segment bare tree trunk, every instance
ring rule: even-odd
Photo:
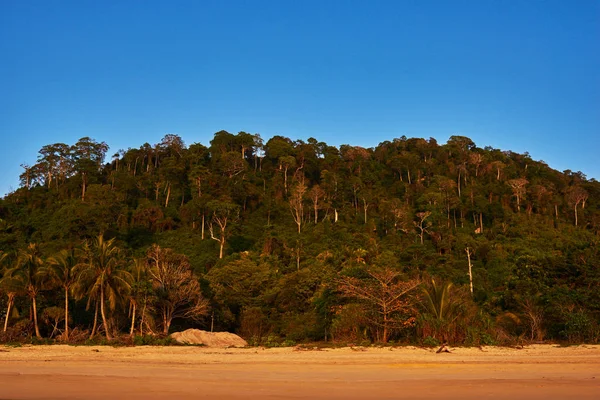
[[[143,336],[143,327],[145,314],[146,310],[147,302],[147,295],[145,295],[144,298],[144,306],[142,310],[141,316],[140,327],[140,336]]]
[[[480,230],[482,234],[484,231],[483,224],[482,213],[479,214],[480,219],[479,217],[480,223]]]
[[[167,184],[167,194],[165,202],[165,208],[168,207],[169,200],[171,191],[171,185],[169,184]]]
[[[470,283],[470,291],[473,296],[473,284],[472,273],[471,254],[471,250],[468,246],[465,250],[467,254],[468,260],[468,266],[469,270],[468,272]]]
[[[202,241],[205,237],[205,216],[203,211],[202,218],[201,236]]]
[[[41,338],[41,335],[39,329],[37,315],[37,310],[36,297],[32,297],[33,315],[34,322],[35,332],[37,338]]]
[[[171,322],[171,318],[169,318],[169,314],[166,308],[163,308],[163,332],[166,336],[168,334]]]
[[[4,327],[3,331],[6,332],[7,330],[8,323],[11,310],[14,300],[14,294],[10,293],[8,295],[8,300],[7,311],[5,319]]]
[[[136,304],[137,303],[133,302],[133,306],[132,315],[130,332],[130,336],[133,336],[135,328],[135,322],[136,308]]]
[[[110,330],[108,324],[108,322],[106,316],[104,304],[104,289],[103,285],[101,285],[100,290],[100,306],[101,314],[104,326],[106,337],[107,340],[111,340]]]
[[[575,222],[575,226],[578,226],[578,219],[577,204],[575,204],[574,209]]]
[[[68,288],[65,288],[65,338],[67,342],[69,339],[69,326],[68,322],[69,318],[69,297]]]
[[[97,319],[98,313],[98,301],[96,301],[95,308],[94,316],[94,320],[92,330],[90,335],[90,339],[91,339],[95,336],[97,328],[97,323],[98,317]]]
[[[383,343],[387,343],[388,341],[388,316],[386,312],[384,310],[383,321],[383,328],[382,341]]]

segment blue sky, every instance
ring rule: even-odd
[[[224,1],[0,0],[0,128],[2,152],[0,159],[0,195],[18,187],[19,164],[34,163],[42,145],[58,142],[75,143],[79,137],[90,136],[111,146],[110,155],[120,149],[158,142],[167,133],[179,133],[187,143],[208,143],[216,130],[259,132],[265,139],[277,134],[300,140],[313,137],[333,145],[346,143],[370,147],[399,136],[435,138],[442,143],[455,134],[471,137],[477,145],[529,153],[559,170],[580,170],[590,178],[600,179],[600,164],[596,153],[600,150],[600,1],[498,0],[406,1],[291,1]]]

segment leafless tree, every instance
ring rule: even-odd
[[[352,277],[343,277],[339,279],[339,289],[345,296],[363,301],[368,305],[374,308],[376,312],[376,320],[372,321],[383,329],[381,340],[387,344],[391,331],[400,327],[410,325],[414,319],[414,305],[408,295],[421,283],[415,279],[406,281],[400,280],[400,273],[389,267],[380,269],[374,269],[367,271],[369,279],[360,279]]]
[[[150,277],[157,297],[156,302],[156,309],[160,315],[164,334],[168,334],[171,323],[174,318],[185,318],[198,320],[208,313],[208,301],[202,297],[200,286],[190,267],[188,260],[184,255],[176,254],[170,249],[163,249],[157,245],[153,245],[148,251],[147,256]]]
[[[414,221],[414,225],[419,231],[420,243],[423,244],[424,242],[424,234],[427,233],[427,224],[425,221],[431,214],[431,212],[427,211],[425,212],[420,212],[415,215],[418,217],[419,221]]]
[[[567,193],[567,200],[574,210],[575,226],[579,225],[578,224],[578,206],[581,204],[583,210],[589,195],[586,190],[579,186],[574,186],[570,187]]]
[[[318,210],[322,207],[319,202],[322,201],[326,193],[325,192],[319,185],[316,185],[311,188],[309,195],[313,205],[314,215],[314,219],[315,225],[318,221]]]
[[[512,188],[514,196],[516,197],[517,203],[517,208],[518,212],[520,212],[520,208],[521,200],[525,194],[525,187],[529,182],[524,178],[516,178],[518,179],[513,179],[508,181],[507,184]]]
[[[304,219],[304,197],[307,189],[303,175],[297,179],[297,182],[292,191],[291,195],[289,199],[290,210],[292,214],[294,220],[297,226],[298,233],[302,232],[301,231],[301,227]]]

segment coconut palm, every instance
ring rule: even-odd
[[[148,301],[148,296],[151,291],[151,284],[149,280],[147,262],[145,258],[136,258],[132,260],[131,269],[131,274],[132,278],[131,283],[131,289],[129,294],[130,310],[131,321],[130,336],[133,336],[135,329],[135,321],[139,306],[142,305],[141,315],[140,330],[141,331]]]
[[[6,292],[7,298],[7,308],[3,331],[6,332],[8,327],[8,323],[15,298],[18,294],[24,292],[24,285],[19,276],[12,277],[8,272],[10,268],[6,266],[9,264],[9,258],[8,253],[2,252],[0,255],[0,264],[4,272],[0,281],[0,291]]]
[[[107,340],[111,340],[110,328],[108,322],[106,307],[107,302],[110,310],[114,310],[123,297],[130,289],[131,274],[124,269],[124,264],[120,254],[120,250],[114,243],[115,239],[105,240],[102,233],[99,236],[90,242],[86,242],[83,247],[84,262],[81,265],[79,279],[83,287],[87,287],[86,291],[90,299],[94,298],[98,302]]]
[[[69,334],[69,294],[76,282],[78,277],[77,271],[78,267],[78,257],[74,248],[67,250],[62,250],[57,256],[48,259],[49,266],[48,270],[51,281],[64,290],[65,298],[64,310],[65,322],[65,338],[68,342]]]
[[[30,243],[26,249],[19,250],[16,265],[5,273],[5,278],[12,280],[12,284],[21,284],[28,297],[31,298],[33,319],[34,323],[36,337],[41,338],[38,322],[37,313],[37,297],[42,289],[46,281],[45,261],[42,258],[38,243]]]

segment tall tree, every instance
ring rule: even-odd
[[[130,288],[131,274],[124,269],[124,264],[120,254],[120,250],[115,243],[115,239],[105,240],[103,234],[101,234],[90,242],[85,242],[83,250],[84,257],[80,278],[83,282],[88,282],[88,292],[90,296],[97,295],[99,303],[102,320],[107,340],[112,340],[111,329],[107,316],[106,307],[107,303],[110,310],[114,310],[119,302],[123,299]]]
[[[227,199],[210,201],[207,206],[212,212],[212,218],[209,227],[211,238],[219,243],[219,258],[222,259],[224,254],[224,249],[228,235],[229,235],[228,225],[234,220],[238,218],[240,207],[236,204],[231,202]],[[215,228],[214,225],[218,228],[217,233]]]
[[[100,170],[104,161],[105,156],[109,146],[104,142],[100,142],[88,137],[83,137],[72,147],[72,155],[76,171],[80,175],[82,183],[82,191],[81,198],[83,202],[85,199],[86,189],[91,175],[97,174]]]
[[[4,292],[7,297],[7,306],[5,319],[3,328],[3,332],[7,332],[8,324],[14,302],[17,295],[24,292],[25,285],[21,278],[23,277],[19,275],[12,276],[9,272],[12,268],[10,265],[19,261],[15,258],[11,258],[8,253],[0,252],[0,271],[2,271],[2,278],[0,278],[0,292]]]
[[[568,189],[567,194],[567,200],[569,204],[573,207],[574,212],[574,216],[575,226],[578,226],[578,206],[581,205],[582,209],[584,208],[587,200],[589,196],[588,192],[580,186],[573,186]]]
[[[345,296],[363,301],[368,305],[375,308],[378,318],[376,322],[383,329],[381,341],[387,343],[391,331],[408,323],[414,319],[414,306],[411,300],[407,297],[409,293],[419,286],[420,282],[416,280],[401,280],[401,273],[389,267],[367,270],[367,279],[361,279],[348,276],[344,276],[339,279],[339,289]]]
[[[208,301],[202,297],[199,283],[192,271],[187,257],[175,253],[170,249],[164,249],[157,245],[153,245],[148,251],[147,256],[149,272],[157,298],[157,306],[162,321],[163,333],[167,335],[173,319],[181,317],[198,320],[208,312]]]
[[[65,298],[64,308],[65,324],[65,339],[69,341],[69,295],[71,290],[77,281],[78,259],[76,250],[72,248],[67,250],[63,250],[56,256],[48,259],[50,277],[51,281],[63,289]]]
[[[6,272],[6,276],[18,281],[22,282],[24,290],[31,301],[32,307],[32,317],[34,324],[36,337],[41,338],[38,321],[37,308],[37,298],[40,292],[44,287],[47,275],[45,269],[46,263],[42,256],[38,243],[30,243],[27,248],[19,250],[17,265]]]

